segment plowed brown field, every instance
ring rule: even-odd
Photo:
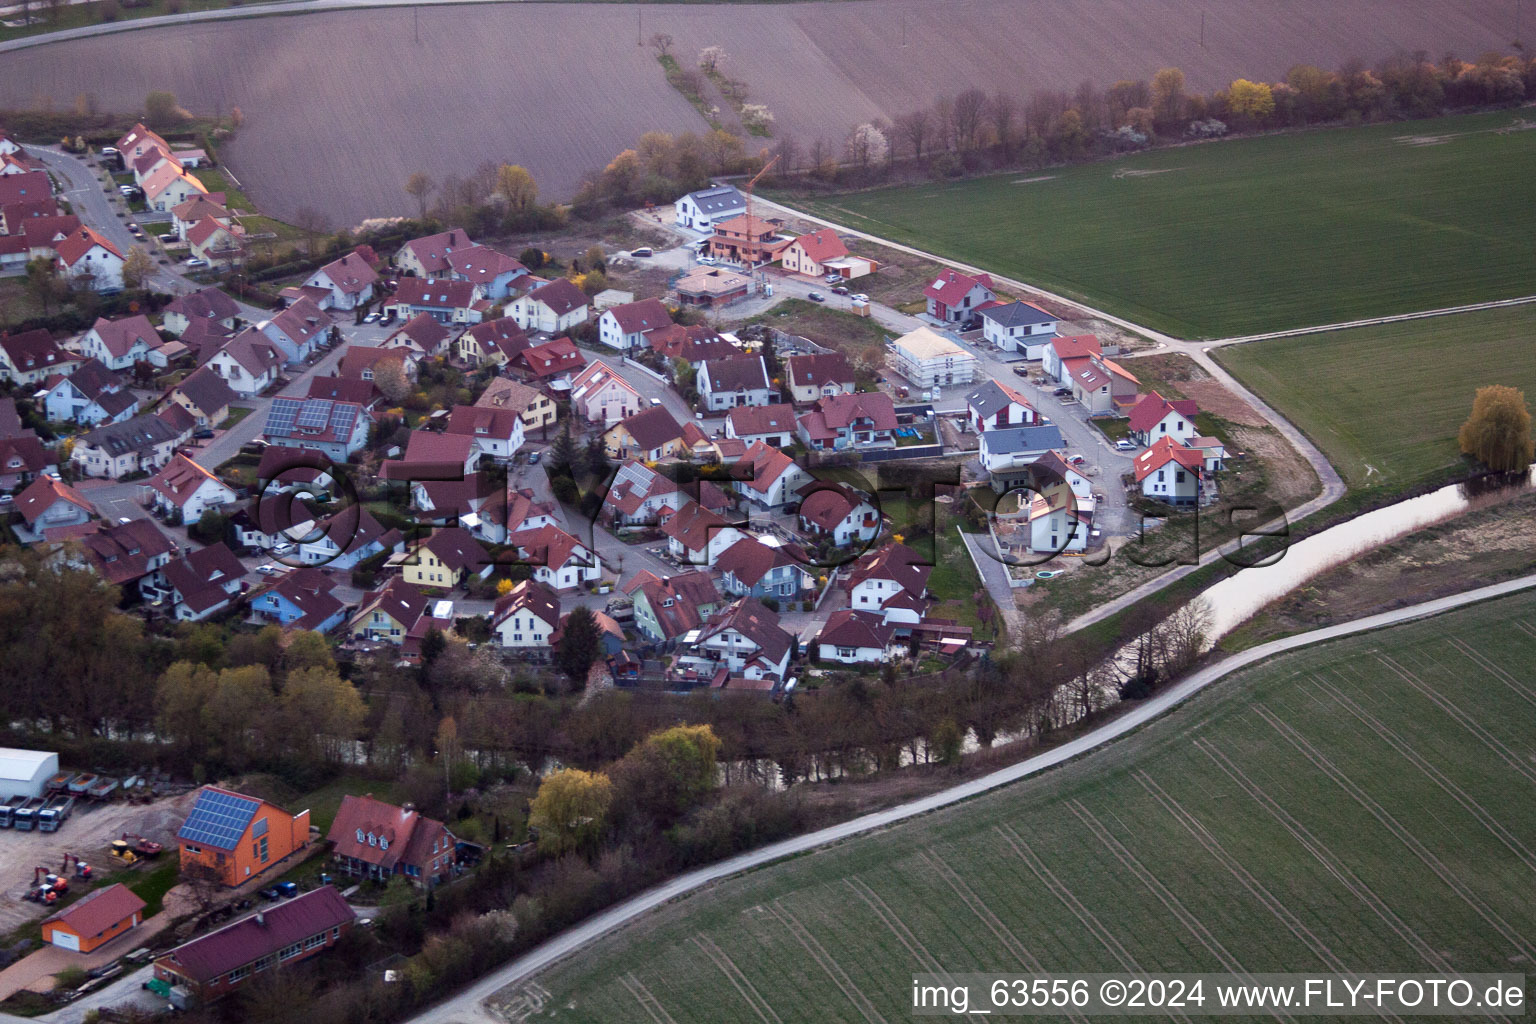
[[[84,91],[104,106],[135,110],[150,89],[171,89],[187,107],[205,111],[241,106],[248,124],[225,155],[262,208],[283,217],[306,205],[331,211],[336,224],[412,209],[401,185],[412,171],[462,175],[487,159],[527,164],[551,198],[568,195],[584,171],[601,165],[644,130],[701,129],[702,119],[665,82],[652,50],[636,45],[636,33],[670,32],[685,62],[704,45],[720,44],[730,53],[729,70],[776,113],[779,129],[800,139],[839,140],[854,123],[894,115],[972,86],[1014,93],[1147,76],[1163,64],[1183,67],[1192,89],[1210,90],[1238,76],[1275,79],[1298,61],[1333,67],[1353,55],[1371,61],[1402,49],[1471,56],[1508,45],[1514,30],[1512,4],[1494,0],[1093,0],[859,0],[852,2],[725,6],[522,3],[421,7],[418,45],[409,8],[387,8],[229,21],[136,31],[21,50],[0,59],[0,107],[31,105],[44,96],[66,105]],[[1206,8],[1205,47],[1199,46],[1200,9]]]

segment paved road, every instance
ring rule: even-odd
[[[1014,593],[1006,565],[997,558],[995,548],[989,537],[965,532],[956,527],[971,558],[977,567],[982,583],[998,608],[1010,630],[1016,629],[1021,623],[1023,617],[1014,600]]]
[[[462,1024],[499,1020],[483,1007],[484,1000],[505,988],[523,981],[653,909],[721,879],[947,807],[1039,773],[1090,752],[1154,720],[1233,672],[1303,647],[1438,614],[1464,606],[1536,587],[1536,574],[1511,581],[1263,644],[1199,670],[1172,688],[1131,709],[1127,714],[1051,751],[927,797],[785,841],[683,875],[631,899],[566,932],[496,971],[460,994],[412,1018],[412,1024]]]

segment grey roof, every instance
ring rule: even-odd
[[[974,408],[984,417],[990,417],[1015,400],[995,379],[989,379],[966,396],[967,405]]]
[[[1064,442],[1058,426],[1052,424],[1009,428],[987,431],[983,436],[990,452],[1000,454],[1027,452],[1043,452],[1063,447]]]
[[[1060,319],[1032,305],[1021,301],[1015,301],[1004,305],[989,307],[980,311],[980,315],[1004,327],[1009,327],[1055,323]]]
[[[703,213],[714,214],[732,210],[745,210],[745,198],[734,186],[725,185],[696,191],[688,194],[687,198],[691,198]]]
[[[103,448],[109,456],[114,457],[133,451],[142,451],[178,437],[174,428],[153,414],[143,414],[123,422],[105,425],[92,430],[80,438],[80,443],[88,447]]]

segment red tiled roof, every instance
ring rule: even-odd
[[[836,233],[830,230],[823,230],[799,236],[792,244],[800,246],[807,256],[816,263],[824,263],[829,260],[842,258],[848,255],[848,250]]]
[[[37,478],[15,498],[15,507],[30,527],[34,527],[41,515],[59,501],[65,501],[82,509],[89,515],[96,515],[95,506],[76,489],[51,476],[44,475]]]
[[[172,950],[159,960],[200,984],[314,936],[328,933],[334,928],[352,923],[357,915],[333,886],[324,886],[286,901],[264,906],[259,912]]]
[[[469,281],[445,280],[417,278],[402,278],[395,294],[390,300],[390,304],[405,304],[414,307],[428,307],[436,309],[467,309],[475,300],[476,285]]]
[[[559,625],[561,604],[558,594],[546,585],[534,580],[525,580],[496,600],[491,618],[492,627],[498,625],[512,615],[525,610],[548,624],[552,629]]]
[[[884,621],[884,617],[870,612],[850,609],[842,609],[832,613],[818,636],[818,643],[855,648],[875,648],[882,649],[889,646],[895,628]]]
[[[799,565],[791,550],[784,546],[774,547],[764,544],[756,538],[748,536],[734,543],[721,554],[714,566],[719,572],[731,574],[738,582],[747,587],[755,586],[771,569],[786,565]]]
[[[121,883],[117,883],[90,893],[63,910],[43,920],[43,924],[56,923],[66,926],[80,936],[88,938],[97,936],[145,908],[146,902]]]
[[[690,499],[661,525],[660,530],[665,536],[677,540],[688,552],[700,552],[705,551],[713,535],[729,525],[725,519]]]
[[[857,561],[848,582],[850,588],[867,579],[893,580],[906,592],[914,597],[921,597],[934,566],[920,563],[917,552],[903,544],[891,543],[875,551],[866,554]]]
[[[756,441],[745,453],[737,466],[750,466],[750,474],[744,477],[741,482],[751,489],[765,493],[783,473],[796,464],[786,454],[762,441]]]
[[[544,304],[559,317],[589,304],[588,297],[573,282],[566,278],[560,278],[530,292],[528,299]]]
[[[447,262],[453,273],[461,275],[471,283],[491,282],[505,274],[526,271],[526,267],[519,261],[495,249],[480,244],[457,250],[447,255]]]
[[[825,532],[830,533],[861,506],[869,504],[865,498],[846,484],[815,481],[800,490],[804,496],[797,510],[798,516]]]
[[[1152,473],[1172,462],[1197,473],[1203,465],[1203,455],[1200,450],[1189,448],[1167,436],[1157,439],[1150,447],[1135,457],[1133,468],[1135,480],[1139,483]]]
[[[232,498],[234,493],[207,470],[186,456],[179,453],[146,484],[180,509],[205,482],[212,481],[228,492]]]
[[[992,280],[988,274],[967,275],[953,269],[946,268],[924,290],[925,297],[951,306],[959,304],[972,289],[978,285],[991,290]]]
[[[1102,345],[1095,335],[1072,335],[1054,338],[1051,345],[1060,360],[1102,355]]]
[[[442,822],[420,815],[417,811],[386,803],[367,795],[360,797],[345,794],[326,839],[334,844],[334,853],[375,865],[392,872],[397,864],[410,864],[423,869],[423,876],[433,874],[426,864],[433,856],[432,843],[446,839],[448,852],[452,852],[455,841]]]
[[[645,333],[672,326],[672,320],[666,308],[659,299],[649,298],[635,302],[613,306],[606,312],[615,318],[623,334]]]
[[[1198,413],[1197,404],[1192,400],[1171,401],[1165,398],[1156,390],[1142,396],[1130,412],[1128,424],[1131,431],[1139,433],[1150,431],[1170,413],[1177,413],[1192,422]]]
[[[619,424],[630,436],[641,450],[648,452],[658,449],[682,436],[682,427],[665,407],[659,406],[650,408],[626,418]]]
[[[569,338],[560,337],[543,344],[526,348],[515,357],[517,362],[538,378],[545,378],[579,370],[587,364],[585,358]]]
[[[785,362],[788,379],[792,387],[814,386],[819,387],[827,383],[838,383],[851,389],[856,378],[843,353],[827,353],[790,356]]]
[[[402,245],[402,249],[414,255],[423,268],[423,272],[429,275],[443,272],[449,269],[447,257],[449,252],[471,247],[476,245],[462,229],[453,228],[440,233],[411,240]]]

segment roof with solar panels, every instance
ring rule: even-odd
[[[356,403],[317,398],[279,398],[273,399],[263,431],[265,437],[296,438],[306,441],[331,441],[346,442],[352,437],[359,418],[364,416],[363,408]]]

